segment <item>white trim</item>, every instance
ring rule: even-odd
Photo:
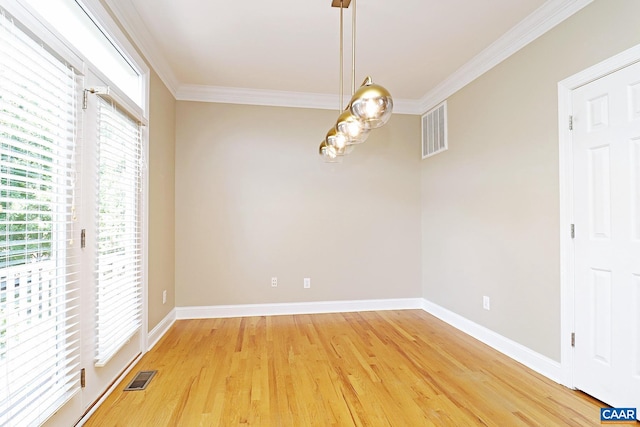
[[[421,309],[435,316],[463,332],[477,339],[518,362],[554,381],[560,382],[561,367],[559,363],[501,335],[422,298],[409,298],[405,299],[333,301],[294,303],[254,304],[207,306],[175,307],[176,319],[197,319],[285,315],[331,313],[415,309]]]
[[[184,319],[224,318],[235,317],[309,314],[391,310],[422,309],[422,298],[407,298],[404,299],[364,300],[307,302],[295,303],[253,304],[232,305],[204,306],[176,307],[176,319]]]
[[[148,347],[146,348],[146,352],[150,351],[167,332],[174,323],[176,319],[176,309],[174,308],[148,333]]]
[[[149,338],[148,327],[149,297],[148,293],[149,271],[149,207],[150,192],[149,165],[150,147],[149,130],[148,126],[140,126],[142,150],[144,156],[142,189],[142,204],[141,208],[142,234],[142,271],[141,320],[141,349],[144,354],[148,346]],[[148,78],[144,79],[148,82]]]
[[[126,369],[120,374],[106,391],[102,394],[100,398],[91,408],[77,423],[74,427],[80,427],[84,425],[96,411],[107,399],[110,395],[119,385],[125,378],[131,370],[135,368],[142,358],[144,353],[140,353],[136,358],[131,361]]]
[[[335,109],[335,95],[264,90],[226,87],[183,84],[177,79],[170,66],[145,25],[138,12],[131,2],[120,2],[112,0],[105,1],[133,41],[142,51],[147,60],[177,100],[304,108]],[[426,112],[531,42],[592,2],[594,0],[548,0],[539,8],[468,62],[420,99],[394,99],[394,113],[420,115]]]
[[[570,225],[573,221],[573,190],[572,135],[566,124],[573,110],[571,92],[579,87],[640,61],[640,45],[635,46],[572,76],[558,83],[559,156],[560,210],[560,231],[561,327],[561,349],[562,383],[569,387],[574,387],[573,371],[573,360],[574,352],[570,342],[570,336],[574,329],[574,301],[575,295],[574,280],[574,248],[573,241],[570,237]]]
[[[176,93],[176,101],[192,101],[237,104],[284,107],[338,110],[337,106],[339,97],[335,94],[328,94],[282,91],[253,89],[198,85],[182,84]],[[394,99],[394,107],[393,112],[397,114],[410,114],[415,115],[419,114],[418,101],[403,99]],[[342,105],[347,105],[351,97],[345,97]]]
[[[138,105],[125,94],[116,86],[104,86],[100,87],[92,87],[87,89],[95,91],[95,95],[101,97],[107,101],[117,104],[129,117],[138,122],[143,126],[149,126],[148,114],[145,114],[143,107]],[[103,80],[110,81],[106,75],[98,69],[93,70],[93,72]],[[148,153],[145,153],[146,158],[148,158]]]
[[[559,83],[558,88],[559,158],[560,234],[560,270],[561,322],[560,326],[561,348],[562,383],[569,387],[573,388],[573,350],[570,344],[570,336],[574,329],[574,315],[573,300],[574,296],[573,267],[573,242],[570,236],[570,226],[573,222],[572,161],[572,145],[571,133],[569,129],[569,118],[572,114],[571,89],[565,88]]]
[[[143,84],[140,89],[141,91],[141,98],[143,105],[139,106],[142,110],[143,117],[148,119],[149,115],[149,101],[148,82],[150,79],[150,68],[123,32],[118,25],[100,2],[99,0],[81,0],[82,6],[84,6],[90,14],[107,33],[105,36],[118,47],[120,54],[124,55],[127,61],[139,72]]]
[[[443,81],[419,100],[420,110],[423,114],[461,89],[468,84],[542,35],[592,2],[594,0],[548,0],[539,8]]]
[[[112,0],[105,0],[105,2],[128,34],[135,45],[139,47],[148,62],[175,98],[179,83],[166,59],[158,47],[146,25],[145,25],[133,3],[128,1],[125,2]]]
[[[559,363],[495,332],[483,326],[477,324],[436,304],[424,299],[423,302],[423,310],[440,319],[459,330],[484,343],[507,356],[548,378],[556,382],[560,382],[561,367]]]
[[[438,318],[466,334],[488,345],[494,349],[546,377],[561,384],[561,367],[559,363],[501,335],[423,298],[406,298],[403,299],[367,300],[309,302],[297,303],[253,304],[185,307],[175,307],[149,334],[150,350],[169,330],[176,320],[218,318],[304,314],[339,313],[369,311],[420,309]],[[134,360],[86,415],[79,421],[78,426],[82,426],[115,389],[128,373],[135,367],[142,357],[142,353]]]
[[[143,74],[148,73],[149,69],[146,63],[131,43],[111,16],[105,9],[99,0],[80,0],[81,6],[86,8],[90,13],[91,17],[98,21],[98,24],[105,29],[108,34],[104,35],[119,47],[120,52],[126,56],[126,60],[136,67],[139,67],[138,71]]]
[[[121,373],[108,389],[85,415],[80,419],[76,425],[76,427],[80,427],[86,423],[89,419],[101,405],[109,397],[111,393],[115,391],[118,386],[131,370],[135,368],[145,354],[153,348],[161,338],[165,335],[176,320],[175,309],[174,309],[165,316],[165,317],[153,330],[148,332],[148,341],[150,344],[146,350],[141,352],[129,365],[126,370]]]

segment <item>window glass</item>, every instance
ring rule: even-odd
[[[140,107],[144,107],[143,102],[143,93],[140,74],[121,53],[115,46],[107,35],[76,1],[72,0],[25,0],[83,55],[90,61]]]
[[[79,349],[77,332],[71,319],[78,302],[73,283],[77,280],[72,240],[74,196],[76,105],[77,92],[74,73],[38,43],[30,38],[7,17],[0,14],[0,162],[0,425],[21,426],[40,424],[79,389],[78,377],[74,375]]]

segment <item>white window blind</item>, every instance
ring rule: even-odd
[[[0,425],[25,426],[41,424],[79,389],[79,340],[75,316],[77,308],[77,275],[75,251],[72,240],[74,169],[74,135],[76,124],[76,90],[74,73],[43,47],[30,38],[0,10]]]
[[[98,223],[97,246],[97,327],[96,366],[102,366],[137,332],[141,324],[142,250],[140,215],[142,156],[140,125],[112,103],[100,97],[98,101],[98,194],[97,219]]]

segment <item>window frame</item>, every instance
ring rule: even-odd
[[[150,69],[146,62],[140,55],[137,50],[131,43],[126,35],[121,31],[119,26],[104,8],[98,0],[76,0],[76,2],[81,4],[97,25],[102,28],[113,44],[132,66],[140,73],[143,105],[139,106],[132,100],[118,89],[107,76],[103,75],[99,70],[93,67],[91,71],[96,72],[103,80],[109,82],[109,87],[115,102],[144,125],[148,125],[149,113],[150,73]]]
[[[108,36],[110,41],[140,74],[142,95],[142,107],[122,92],[102,71],[98,69],[66,40],[41,16],[24,0],[0,0],[0,7],[21,24],[20,28],[35,39],[40,41],[47,50],[74,70],[81,88],[86,85],[87,76],[91,73],[107,84],[110,99],[141,124],[141,135],[142,151],[145,159],[149,159],[149,134],[148,130],[150,87],[151,72],[149,67],[109,13],[98,0],[75,0],[101,29]],[[149,188],[148,167],[142,169],[142,194],[140,204],[142,266],[141,301],[141,323],[139,328],[140,350],[144,353],[148,348],[148,254],[149,250],[148,237]],[[77,129],[78,138],[82,138],[83,130]],[[82,97],[80,96],[77,103],[82,104]],[[85,125],[80,121],[79,125],[81,128]]]

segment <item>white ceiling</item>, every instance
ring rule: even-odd
[[[330,7],[331,0],[281,0],[274,2],[262,0],[226,1],[214,0],[105,0],[171,90],[178,95],[210,90],[212,96],[221,91],[228,94],[235,91],[265,95],[279,91],[309,94],[320,94],[337,99],[339,76],[339,9]],[[428,99],[458,76],[458,86],[463,85],[556,24],[587,4],[592,0],[357,0],[356,73],[357,85],[367,75],[388,89],[399,103],[406,101],[407,109],[428,107]],[[350,92],[350,56],[352,4],[345,12],[345,92]],[[464,74],[468,78],[466,83],[459,79]]]

